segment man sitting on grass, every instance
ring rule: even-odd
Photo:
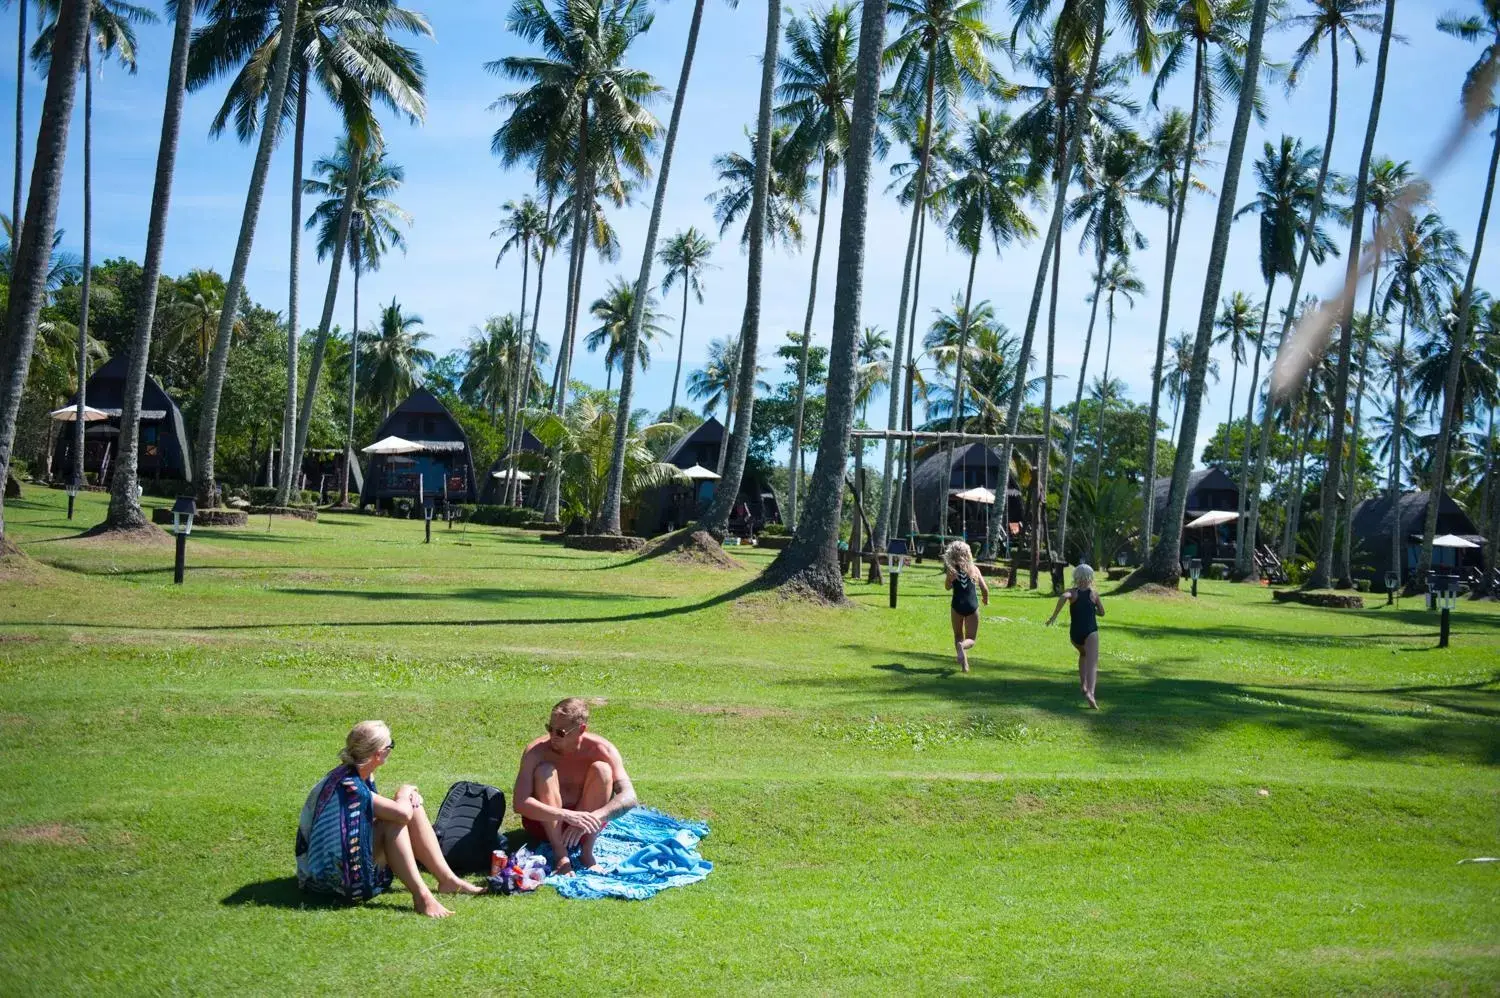
[[[572,696],[557,703],[551,711],[546,735],[530,743],[523,753],[513,795],[514,806],[533,841],[550,843],[556,862],[554,873],[565,875],[573,872],[569,851],[578,845],[582,864],[586,869],[597,866],[592,849],[599,833],[608,822],[637,805],[636,795],[620,754],[608,740],[587,731],[589,712],[586,701]]]

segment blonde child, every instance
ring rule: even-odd
[[[1062,593],[1052,614],[1046,623],[1051,627],[1066,602],[1070,609],[1070,640],[1078,652],[1078,667],[1082,693],[1091,708],[1098,709],[1095,694],[1099,649],[1099,631],[1096,617],[1105,615],[1102,602],[1094,588],[1094,571],[1088,564],[1079,564],[1074,571],[1074,587]]]
[[[948,544],[943,553],[945,569],[945,589],[952,590],[951,616],[957,660],[963,672],[969,672],[967,652],[976,642],[979,620],[978,610],[981,596],[985,606],[989,603],[989,590],[982,574],[974,563],[972,552],[968,544],[960,539]]]

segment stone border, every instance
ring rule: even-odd
[[[756,546],[768,550],[783,550],[790,546],[793,539],[793,535],[762,535],[757,538]]]
[[[563,547],[580,550],[602,552],[640,552],[646,547],[645,538],[631,536],[574,534],[562,536]]]
[[[1293,602],[1316,607],[1343,609],[1364,609],[1364,599],[1358,594],[1343,594],[1320,592],[1305,592],[1301,590],[1291,589],[1289,590],[1273,590],[1272,597],[1276,602]]]
[[[214,509],[210,510],[199,510],[194,514],[194,527],[224,526],[229,527],[244,527],[248,525],[248,516],[245,511],[224,509]],[[152,522],[170,527],[173,522],[171,507],[157,507],[152,511]]]

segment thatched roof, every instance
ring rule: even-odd
[[[1354,508],[1351,525],[1356,556],[1374,566],[1388,566],[1393,530],[1397,530],[1404,544],[1420,536],[1424,528],[1431,493],[1424,491],[1402,493],[1397,504],[1398,515],[1393,517],[1390,495],[1386,493],[1362,501]],[[1444,492],[1439,508],[1437,534],[1452,533],[1480,544],[1486,543],[1465,510]]]

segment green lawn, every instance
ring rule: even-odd
[[[854,609],[830,610],[737,591],[770,556],[741,548],[742,572],[568,551],[519,531],[437,528],[425,547],[420,523],[344,515],[193,533],[186,586],[171,586],[171,548],[115,548],[73,538],[103,516],[104,496],[86,495],[70,525],[62,493],[33,488],[6,506],[7,529],[33,560],[0,576],[0,992],[465,992],[1165,993],[1494,992],[1500,989],[1500,864],[1459,864],[1500,850],[1500,609],[1461,603],[1450,650],[1436,651],[1436,619],[1416,601],[1358,612],[1273,605],[1265,589],[1204,582],[1200,599],[1105,595],[1098,713],[1083,709],[1064,621],[1048,630],[1049,597],[996,589],[968,677],[954,672],[945,592],[930,563],[904,574],[901,609],[887,609],[885,589],[853,584]],[[434,803],[452,779],[480,779],[509,789],[518,753],[563,695],[598,697],[592,727],[620,745],[644,802],[711,823],[709,880],[641,903],[563,901],[548,889],[528,898],[464,898],[441,924],[414,917],[403,891],[356,910],[305,906],[291,879],[295,817],[309,786],[331,767],[351,723],[374,716],[392,723],[400,747],[379,780],[418,783]]]

